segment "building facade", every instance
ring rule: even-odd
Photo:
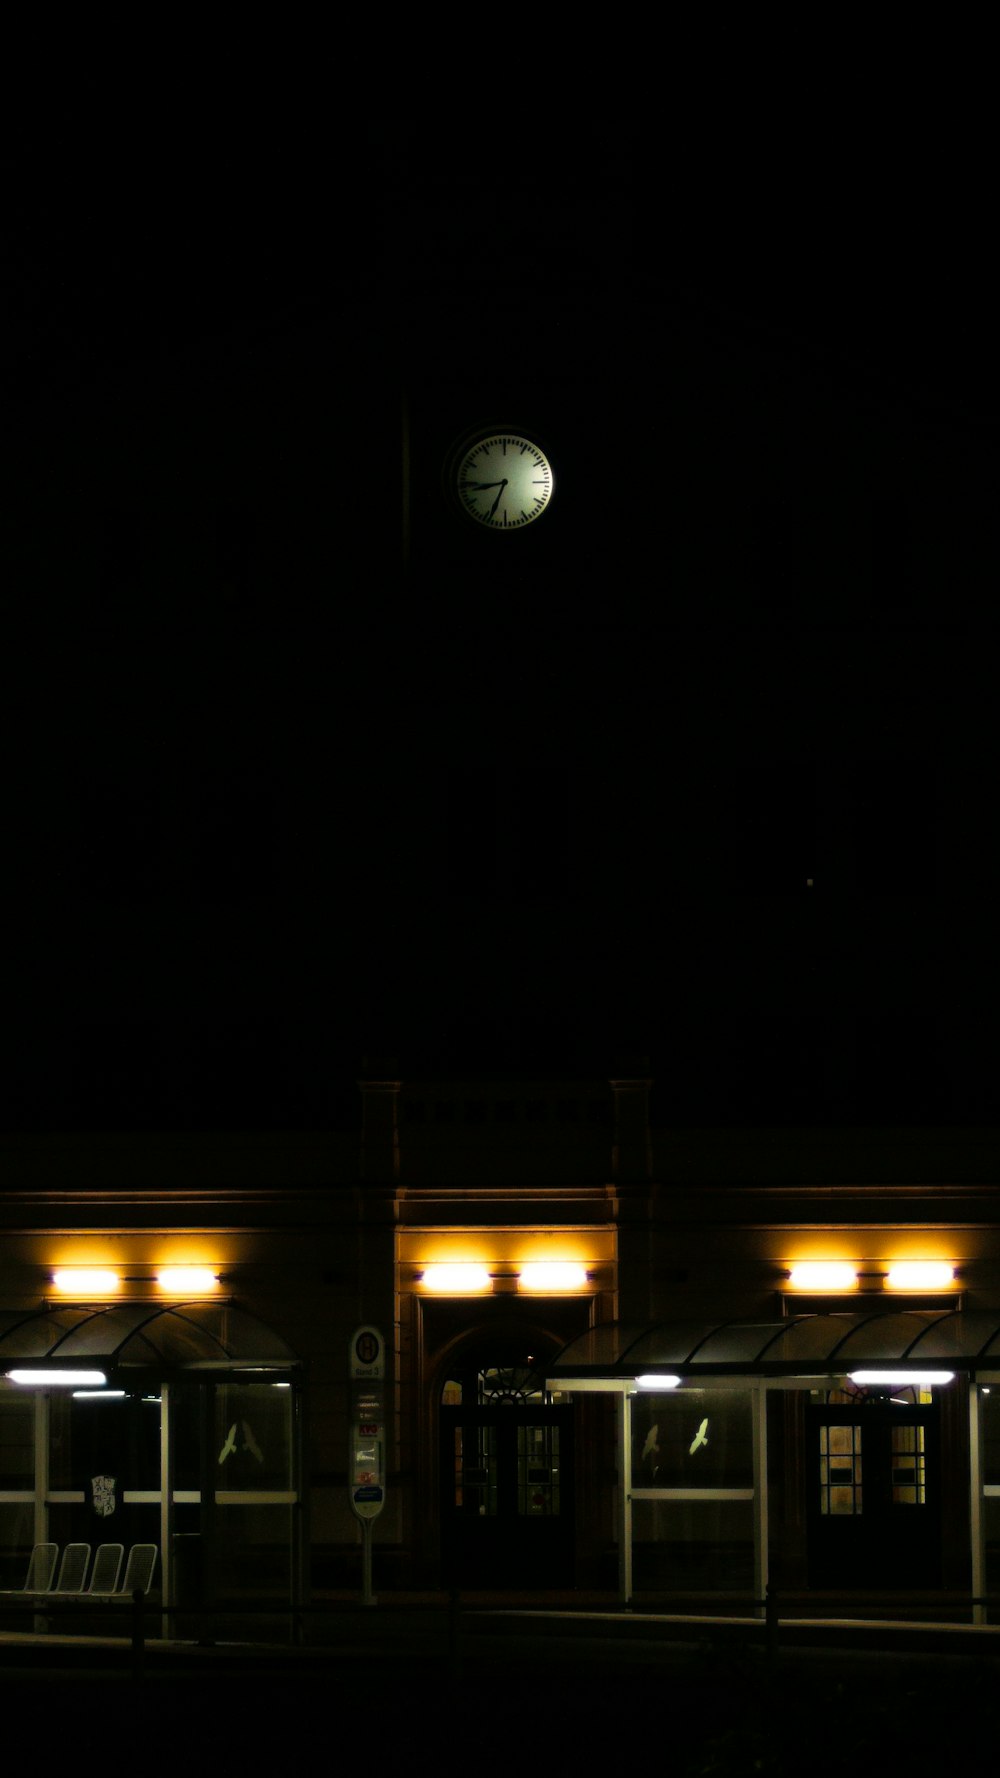
[[[7,1586],[17,1585],[34,1542],[156,1542],[163,1602],[179,1610],[251,1600],[282,1604],[361,1584],[361,1524],[353,1509],[351,1343],[359,1327],[377,1328],[387,1350],[383,1423],[370,1429],[380,1495],[373,1525],[375,1582],[380,1589],[583,1590],[634,1601],[760,1599],[767,1584],[814,1597],[927,1593],[966,1604],[990,1591],[1000,1481],[1000,1247],[987,1137],[953,1132],[680,1130],[650,1120],[650,1078],[635,1068],[608,1080],[402,1080],[385,1068],[361,1081],[358,1130],[318,1136],[7,1139],[4,1165],[0,1350],[0,1540]]]

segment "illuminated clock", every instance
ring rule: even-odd
[[[477,523],[495,531],[508,532],[519,530],[536,521],[548,508],[553,493],[554,477],[548,458],[540,447],[522,435],[512,432],[499,431],[477,436],[461,448],[454,459],[451,474],[453,490],[462,509]]]

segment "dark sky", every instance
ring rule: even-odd
[[[5,761],[9,928],[4,1119],[8,1127],[325,1124],[365,1054],[424,1069],[607,1070],[648,1054],[663,1113],[680,1121],[991,1121],[996,1067],[993,671],[997,374],[991,319],[996,295],[970,188],[894,164],[849,177],[834,153],[794,172],[765,154],[677,162],[645,132],[590,126],[539,183],[512,153],[506,186],[428,129],[374,124],[362,143],[308,137],[134,158],[52,142],[14,165],[13,276],[3,340],[13,563]],[[559,497],[513,560],[456,520],[440,496],[440,462],[454,436],[481,420],[535,427],[556,463]],[[399,413],[405,396],[411,450],[411,552],[399,566]]]

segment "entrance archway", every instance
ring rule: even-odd
[[[544,1366],[556,1343],[497,1330],[468,1337],[452,1351],[439,1379],[440,1505],[443,1577],[446,1585],[481,1589],[563,1587],[573,1585],[575,1545],[573,1407],[552,1398],[544,1384]]]

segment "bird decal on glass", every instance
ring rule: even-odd
[[[701,1446],[707,1446],[708,1439],[707,1435],[708,1431],[708,1418],[706,1417],[701,1421],[696,1434],[689,1448],[689,1454],[694,1454]]]

